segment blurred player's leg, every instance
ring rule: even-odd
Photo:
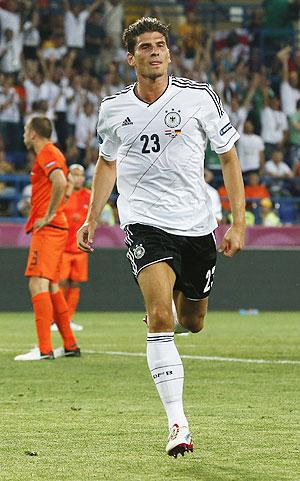
[[[75,313],[76,312],[80,297],[80,285],[71,281],[70,284],[69,288],[66,294],[66,300],[68,305],[70,318],[72,320]]]
[[[51,298],[53,306],[53,318],[58,327],[60,333],[63,339],[65,352],[74,351],[74,356],[75,354],[80,355],[80,351],[78,347],[70,325],[70,321],[68,307],[67,303],[62,292],[59,288],[59,285],[56,283],[51,283],[50,287],[51,293]]]
[[[147,358],[149,368],[167,415],[170,433],[166,449],[168,454],[176,457],[179,452],[191,451],[193,447],[187,420],[184,412],[182,399],[184,376],[183,365],[174,341],[174,323],[172,311],[172,297],[176,274],[167,263],[161,262],[144,268],[138,276],[138,280],[145,302],[148,315]]]
[[[49,280],[41,277],[31,276],[29,282],[29,287],[31,294],[38,340],[39,349],[30,351],[23,355],[16,356],[15,360],[25,361],[30,360],[53,359],[53,352],[52,348],[50,327],[53,315],[53,311],[51,299],[49,291]]]

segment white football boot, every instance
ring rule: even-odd
[[[73,331],[81,331],[83,330],[83,326],[73,322],[74,321],[71,321],[70,326]],[[58,327],[57,327],[56,323],[52,323],[51,326],[51,330],[52,332],[56,332],[58,331]]]
[[[18,355],[13,359],[16,361],[30,361],[49,360],[53,360],[54,358],[53,352],[46,354],[41,353],[38,347],[35,347],[27,353],[19,355]]]
[[[183,457],[185,452],[193,452],[193,444],[192,440],[191,435],[187,426],[179,426],[178,424],[174,424],[170,431],[166,448],[167,455],[177,458],[177,454],[181,454]]]
[[[83,329],[83,326],[72,321],[71,320],[70,326],[73,331],[83,331],[84,327]]]

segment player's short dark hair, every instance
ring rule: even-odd
[[[28,127],[36,132],[38,135],[47,139],[50,139],[52,134],[52,124],[49,118],[45,116],[34,116],[29,120]]]
[[[132,24],[127,27],[124,31],[122,39],[125,47],[129,53],[134,54],[134,50],[136,45],[136,38],[140,35],[144,33],[151,32],[158,32],[162,34],[165,38],[167,44],[168,46],[168,35],[169,27],[161,22],[157,18],[149,17],[143,17],[138,20]]]

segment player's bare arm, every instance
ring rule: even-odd
[[[51,194],[50,201],[48,206],[47,211],[44,217],[36,220],[34,224],[34,229],[39,230],[43,227],[50,223],[55,215],[56,211],[60,204],[64,196],[67,183],[64,173],[61,169],[57,169],[50,173],[49,178],[52,184]]]
[[[245,203],[244,186],[239,161],[235,147],[232,147],[229,151],[219,156],[220,158],[222,169],[225,186],[228,193],[233,219],[232,225],[226,233],[219,249],[225,256],[232,257],[237,252],[242,249],[244,245],[245,227]]]
[[[99,217],[113,189],[116,179],[116,161],[106,161],[103,157],[99,156],[96,166],[92,184],[90,204],[86,220],[77,233],[77,244],[79,249],[90,254],[94,250],[92,246],[94,235],[98,222]]]

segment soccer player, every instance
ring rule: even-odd
[[[32,298],[39,347],[25,354],[16,356],[15,361],[29,361],[49,359],[54,358],[51,340],[50,326],[53,318],[57,324],[64,343],[63,355],[71,357],[80,356],[80,351],[70,327],[68,307],[62,292],[59,288],[59,269],[68,234],[68,226],[66,218],[63,212],[67,169],[64,156],[56,146],[50,141],[52,130],[51,122],[48,117],[33,117],[26,122],[24,133],[24,143],[28,149],[33,149],[36,154],[35,161],[31,173],[32,194],[31,203],[31,213],[26,226],[26,233],[32,233],[31,242],[25,276],[29,277],[29,287]]]
[[[76,311],[80,296],[80,283],[88,281],[88,255],[77,248],[76,234],[86,217],[90,199],[90,190],[83,187],[85,179],[85,172],[84,167],[79,164],[73,164],[69,166],[69,174],[68,178],[70,185],[71,193],[66,192],[66,197],[67,201],[64,207],[64,212],[67,218],[69,228],[69,232],[65,251],[63,255],[60,276],[60,285],[64,290],[65,297],[68,305],[71,322],[71,326],[73,330],[81,331],[84,327],[71,321]]]
[[[100,154],[94,173],[90,205],[86,221],[77,233],[78,246],[85,252],[93,252],[93,239],[99,213],[104,206],[116,180],[119,193],[118,204],[121,226],[126,232],[127,256],[144,298],[148,319],[147,354],[148,366],[166,412],[170,431],[166,451],[172,457],[194,449],[182,399],[184,375],[182,362],[174,342],[174,325],[179,324],[194,333],[202,330],[208,304],[208,297],[213,283],[216,260],[216,246],[213,232],[217,225],[204,179],[204,156],[207,139],[219,155],[234,221],[218,249],[230,258],[243,247],[245,226],[243,182],[239,162],[234,145],[239,136],[223,109],[220,99],[208,84],[168,76],[168,65],[171,61],[168,46],[168,28],[155,18],[143,18],[126,28],[123,37],[129,65],[135,68],[137,79],[136,83],[103,100],[99,111],[98,134],[100,145]]]

